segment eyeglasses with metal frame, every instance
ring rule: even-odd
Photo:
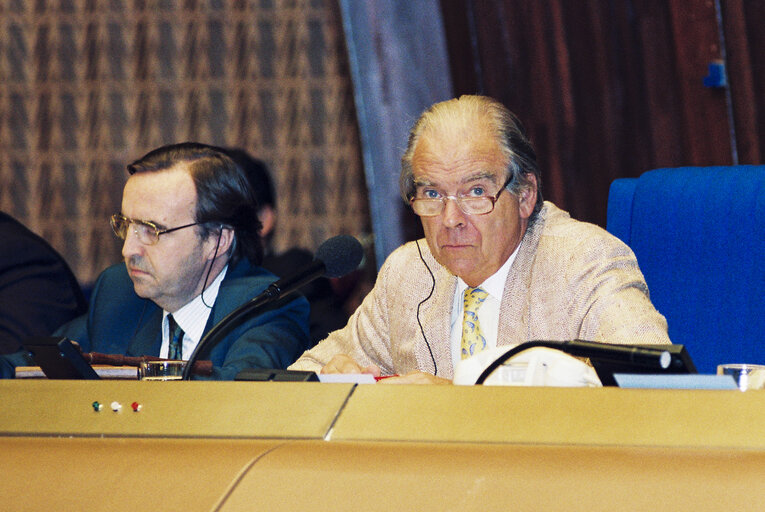
[[[193,226],[201,224],[200,222],[196,222],[172,228],[161,229],[154,222],[128,218],[121,214],[115,214],[111,216],[110,221],[113,231],[118,238],[125,240],[131,225],[134,233],[140,242],[145,245],[155,245],[159,240],[160,235],[169,233]]]
[[[512,174],[494,195],[477,196],[461,195],[454,195],[430,198],[428,197],[414,197],[410,198],[410,204],[415,214],[424,217],[428,217],[440,215],[443,211],[446,204],[446,200],[454,200],[462,212],[469,215],[484,215],[492,212],[500,195],[506,188],[512,179]]]

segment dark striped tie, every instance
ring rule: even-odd
[[[184,332],[174,319],[172,315],[168,315],[169,333],[169,344],[168,359],[177,360],[182,360],[182,344]]]

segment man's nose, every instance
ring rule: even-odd
[[[458,227],[465,224],[465,218],[466,214],[461,210],[457,202],[456,198],[449,197],[444,200],[444,209],[442,213],[444,225],[450,228]]]
[[[127,258],[134,255],[139,255],[143,253],[144,245],[139,241],[138,236],[132,226],[129,226],[126,232],[126,235],[123,243],[122,254],[124,258]]]

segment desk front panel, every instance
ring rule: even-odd
[[[90,510],[94,511],[179,510],[190,511],[315,510],[350,511],[367,510],[565,510],[576,511],[653,510],[684,511],[748,509],[759,510],[765,507],[765,452],[709,449],[488,444],[457,443],[337,442],[288,440],[113,438],[0,437],[4,462],[0,472],[0,493],[7,510]]]
[[[354,385],[293,382],[168,382],[122,381],[17,380],[0,382],[0,435],[49,435],[162,437],[314,438],[321,439],[325,436],[350,395]],[[95,411],[94,402],[101,404],[101,411]]]
[[[355,512],[361,510],[485,511],[490,510],[539,511],[557,510],[576,511],[683,511],[758,510],[765,508],[765,452],[732,453],[726,450],[710,449],[528,445],[523,446],[455,443],[345,442],[325,443],[294,441],[266,454],[253,465],[221,503],[220,512],[251,511],[255,502],[261,510],[323,510]]]
[[[565,444],[617,446],[715,447],[765,450],[765,391],[651,390],[608,388],[569,388],[458,386],[402,386],[369,385],[357,387],[334,427],[331,440],[352,441],[471,442],[523,444]]]
[[[162,510],[173,511],[210,511],[235,486],[241,475],[263,455],[278,447],[282,441],[255,440],[104,438],[0,437],[0,451],[4,460],[0,469],[0,493],[3,510],[54,511],[89,511],[130,512]]]

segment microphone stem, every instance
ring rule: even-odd
[[[198,356],[206,346],[217,344],[227,331],[233,324],[256,309],[273,300],[274,283],[264,292],[247,303],[231,312],[213,327],[200,341],[185,364],[182,376],[182,380],[189,380],[192,372],[192,367]],[[278,297],[278,288],[276,291]]]
[[[200,341],[186,363],[182,376],[182,380],[189,380],[191,375],[191,369],[199,354],[208,346],[213,346],[218,343],[235,323],[255,310],[278,300],[320,276],[325,270],[324,262],[315,261],[310,265],[293,276],[273,282],[259,295],[230,313],[214,326]]]
[[[355,238],[347,236],[339,236],[331,239],[323,244],[317,252],[317,256],[312,263],[295,274],[272,283],[259,295],[230,313],[214,326],[210,330],[199,342],[186,363],[182,376],[182,380],[189,380],[191,375],[191,369],[197,358],[207,346],[213,346],[221,341],[233,324],[254,311],[277,301],[326,273],[328,276],[337,277],[344,275],[358,265],[363,255],[363,249]],[[353,263],[352,268],[344,268],[347,262],[343,261],[339,266],[336,258],[338,251],[344,251]],[[328,269],[324,259],[329,259],[332,263]]]

